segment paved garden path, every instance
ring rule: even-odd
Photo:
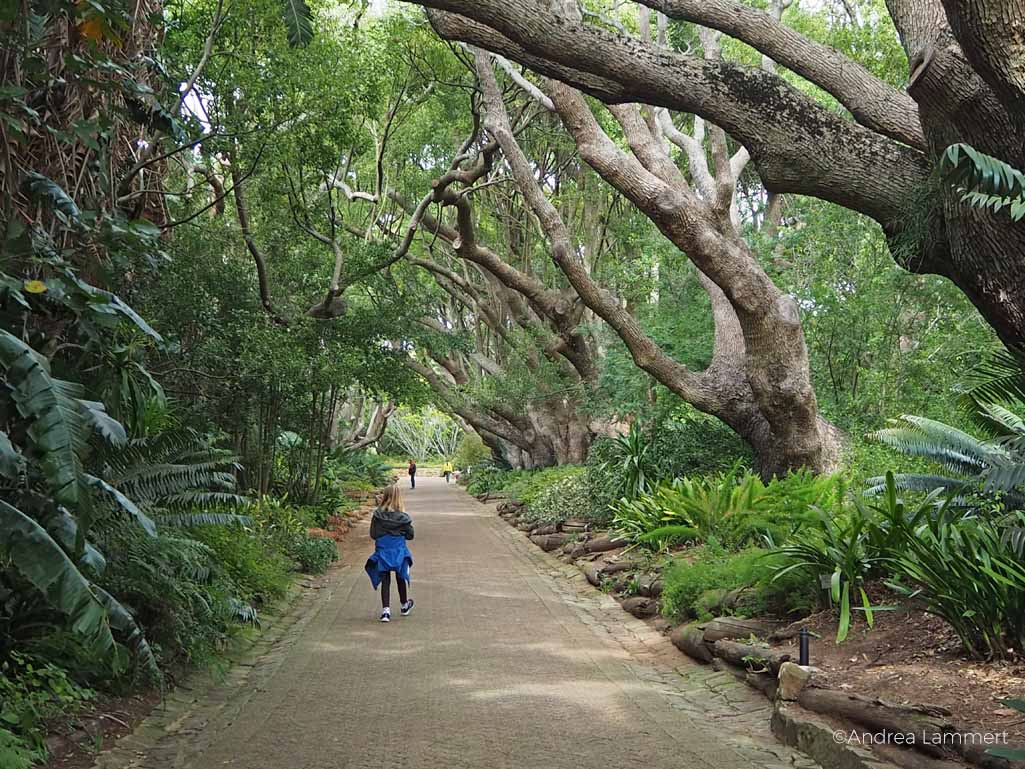
[[[417,604],[412,616],[377,622],[378,600],[361,568],[371,548],[365,521],[345,542],[344,567],[334,572],[298,626],[257,661],[238,695],[221,694],[217,707],[186,714],[159,728],[149,727],[150,738],[135,742],[134,760],[99,764],[166,769],[387,769],[505,769],[740,768],[810,766],[810,762],[775,743],[768,732],[765,701],[727,675],[690,665],[658,634],[581,581],[577,571],[544,554],[464,491],[439,479],[422,478],[416,490],[404,492],[416,527],[411,593]]]

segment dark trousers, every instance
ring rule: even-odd
[[[411,473],[410,476],[411,488],[415,488],[415,484],[416,480],[415,473]]]
[[[392,572],[388,571],[383,574],[380,586],[381,593],[382,607],[386,608],[390,606],[390,589]],[[401,578],[396,574],[397,585],[400,601],[404,604],[407,600],[407,582]]]

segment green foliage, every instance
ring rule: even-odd
[[[518,478],[523,476],[523,471],[509,471],[490,463],[485,463],[471,469],[465,476],[467,490],[470,494],[477,495],[501,490]]]
[[[1014,552],[1002,529],[1006,525],[974,515],[965,515],[948,505],[936,509],[928,505],[906,510],[901,502],[892,501],[893,543],[887,562],[896,579],[890,584],[910,600],[923,606],[926,611],[944,619],[956,632],[967,650],[981,658],[1006,657],[1025,643],[1025,567],[1019,554]],[[1013,524],[1020,528],[1025,522],[1025,513],[1017,512],[1012,517]]]
[[[1001,436],[993,440],[980,439],[944,423],[906,414],[894,421],[896,426],[873,433],[874,438],[912,457],[920,457],[939,465],[953,475],[919,474],[904,473],[894,477],[898,488],[921,491],[945,489],[966,494],[979,490],[1005,492],[1004,501],[1016,507],[1023,503],[1019,487],[1025,479],[1025,423],[1018,415],[998,404],[981,404],[979,413],[991,430]],[[878,493],[884,489],[884,478],[869,479],[871,493]]]
[[[28,741],[5,728],[0,725],[0,764],[7,769],[28,769],[37,762],[43,761],[45,757],[44,751],[31,746]]]
[[[283,0],[283,14],[288,33],[289,44],[295,47],[304,46],[312,40],[314,32],[313,27],[312,11],[304,0]]]
[[[523,517],[528,521],[541,524],[561,523],[569,519],[591,519],[593,511],[593,505],[590,495],[590,489],[586,475],[582,472],[577,472],[550,482],[530,502]]]
[[[342,483],[357,482],[369,484],[371,488],[380,488],[390,484],[393,474],[390,466],[377,455],[367,451],[338,452],[329,463],[325,477],[330,481],[332,477]]]
[[[555,467],[546,468],[531,472],[512,473],[505,476],[503,485],[500,487],[512,498],[522,502],[529,508],[535,504],[548,487],[560,481],[582,475],[586,471],[583,467],[571,465],[563,465]]]
[[[251,510],[255,530],[296,563],[298,568],[309,573],[321,573],[338,558],[337,549],[333,541],[311,536],[308,532],[309,522],[303,518],[300,510],[275,499],[267,497],[254,504]]]
[[[871,511],[861,504],[855,504],[836,517],[819,510],[812,523],[805,526],[794,540],[774,551],[789,562],[777,572],[777,578],[797,570],[806,571],[814,582],[828,576],[832,601],[839,606],[839,622],[836,642],[842,642],[849,634],[853,607],[859,603],[870,627],[874,624],[873,609],[864,587],[866,581],[875,570],[883,554],[873,547],[873,519]]]
[[[1025,174],[1001,160],[981,152],[966,144],[957,143],[947,147],[940,159],[940,171],[945,182],[963,193],[963,201],[974,207],[986,209],[996,213],[1007,208],[1012,221],[1018,222],[1025,217]]]
[[[94,692],[75,683],[64,669],[50,662],[26,654],[12,653],[0,666],[0,728],[8,730],[37,751],[42,749],[48,722],[59,717],[72,714],[96,696]],[[4,749],[3,737],[0,735],[0,758]],[[15,743],[11,740],[6,748],[13,752]]]
[[[189,536],[209,548],[218,566],[230,579],[236,590],[237,597],[255,606],[263,606],[285,596],[290,582],[293,563],[286,553],[275,547],[269,539],[260,537],[252,529],[238,525],[209,525],[192,527],[188,530]]]
[[[185,664],[208,665],[215,661],[243,624],[256,621],[252,608],[239,599],[236,586],[217,561],[213,551],[203,543],[190,537],[169,535],[145,536],[132,529],[114,530],[107,535],[106,550],[115,553],[102,577],[103,587],[131,606],[140,625],[144,627],[160,662],[165,667]]]
[[[708,619],[717,611],[751,614],[769,613],[784,616],[807,609],[814,602],[814,592],[804,583],[789,582],[784,584],[773,580],[775,570],[779,568],[779,559],[762,549],[750,548],[734,553],[727,552],[714,540],[707,545],[688,551],[685,557],[675,559],[664,574],[664,587],[660,598],[664,615],[677,620],[692,618]]]
[[[814,505],[830,505],[834,498],[843,494],[839,476],[815,476],[806,472],[794,473],[766,484],[759,477],[748,472],[738,477],[735,471],[712,476],[676,479],[671,483],[660,484],[655,490],[632,501],[624,499],[614,505],[613,527],[621,534],[650,546],[662,547],[663,542],[660,536],[644,537],[649,533],[667,527],[681,526],[694,531],[694,539],[705,542],[712,537],[728,548],[736,548],[762,537],[777,539],[807,520]]]
[[[320,537],[307,537],[297,540],[292,553],[300,565],[301,570],[306,573],[315,574],[323,573],[333,563],[339,559],[337,547],[332,539]]]
[[[461,470],[474,467],[490,461],[492,454],[491,450],[486,447],[477,433],[464,432],[460,439],[459,443],[452,461],[454,467]]]
[[[656,481],[656,470],[652,456],[653,448],[651,444],[638,428],[636,423],[632,423],[628,433],[611,439],[611,451],[613,458],[607,461],[599,468],[599,472],[619,478],[621,493],[618,495],[631,500],[649,492]]]

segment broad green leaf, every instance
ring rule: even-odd
[[[41,525],[8,503],[0,501],[0,528],[5,532],[0,542],[0,549],[18,571],[57,609],[69,617],[73,631],[87,641],[102,658],[109,659],[113,656],[116,645],[109,626],[107,613],[89,581],[83,576],[69,556]]]
[[[43,456],[41,467],[56,501],[72,507],[78,503],[80,494],[79,484],[82,473],[81,454],[85,449],[89,431],[75,396],[80,394],[80,387],[51,377],[48,361],[19,339],[5,330],[0,330],[0,367],[6,370],[7,380],[12,389],[11,396],[20,414],[30,421],[29,438]]]
[[[837,637],[837,642],[839,643],[845,640],[849,632],[851,616],[850,605],[850,583],[846,582],[843,587],[840,605],[840,616]]]
[[[312,11],[304,0],[283,0],[283,13],[288,35],[289,44],[294,47],[306,46],[312,39],[314,34],[312,20]]]
[[[12,444],[6,432],[0,430],[0,476],[10,479],[17,479],[25,466],[25,460],[23,456]]]
[[[71,219],[77,219],[80,215],[80,210],[73,200],[57,183],[45,176],[36,172],[29,172],[23,184],[23,188],[28,196],[54,210],[59,212]]]

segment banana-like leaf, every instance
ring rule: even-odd
[[[143,333],[158,343],[162,343],[164,338],[155,330],[127,304],[115,294],[93,286],[80,279],[71,269],[64,271],[64,276],[73,286],[86,295],[91,310],[112,315],[119,315],[129,320]]]
[[[45,176],[36,172],[29,172],[26,176],[23,186],[26,193],[35,200],[41,202],[48,207],[59,212],[71,219],[77,219],[80,215],[80,211],[74,201],[57,183]]]
[[[25,465],[25,459],[21,453],[13,446],[6,432],[0,430],[0,477],[4,477],[10,479],[17,479],[20,475]]]
[[[73,631],[85,639],[102,659],[114,659],[116,645],[110,627],[108,614],[89,581],[82,574],[68,555],[43,527],[16,508],[0,500],[0,529],[3,533],[0,543],[0,549],[20,573],[40,591],[49,603],[69,617]]]
[[[90,433],[76,398],[81,395],[81,387],[51,377],[48,360],[6,330],[0,329],[0,364],[6,371],[12,397],[20,414],[31,421],[29,437],[43,456],[41,467],[54,498],[58,503],[74,507],[81,497],[82,456]]]
[[[123,426],[106,412],[105,406],[100,402],[78,399],[83,415],[101,437],[110,444],[119,447],[125,445],[127,441],[127,436]]]
[[[304,0],[283,0],[283,13],[288,35],[289,44],[294,47],[306,46],[312,39],[314,32],[312,11]]]
[[[143,632],[129,611],[111,595],[98,586],[94,586],[97,597],[105,608],[108,614],[110,625],[121,634],[126,645],[131,649],[142,666],[150,675],[153,680],[158,681],[162,680],[162,675],[151,648],[148,643]]]
[[[77,520],[64,507],[59,507],[39,516],[39,521],[50,535],[69,553],[75,550],[79,529]],[[89,567],[97,574],[102,574],[107,564],[105,556],[91,544],[86,541],[80,562]]]

